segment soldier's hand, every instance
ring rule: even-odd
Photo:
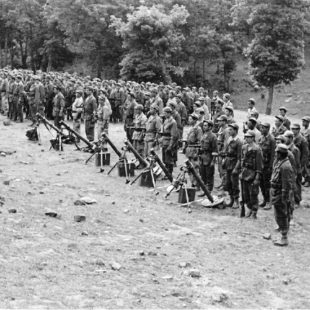
[[[238,169],[234,168],[236,169],[233,169],[232,174],[237,175],[235,174],[239,174],[239,173]]]

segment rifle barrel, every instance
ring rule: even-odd
[[[102,136],[105,141],[110,145],[113,150],[117,155],[119,158],[122,157],[122,154],[117,148],[114,144],[108,137],[106,133],[103,133]]]

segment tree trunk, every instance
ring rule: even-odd
[[[195,58],[194,65],[194,75],[195,85],[197,85],[197,79],[196,64],[196,60]]]
[[[273,85],[268,88],[268,97],[266,109],[266,115],[271,115],[272,109],[273,96],[274,92],[274,85]]]
[[[203,78],[202,85],[204,88],[205,84],[205,59],[203,59]]]

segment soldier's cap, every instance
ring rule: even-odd
[[[244,137],[248,137],[255,138],[255,132],[251,130],[249,130],[245,133]]]
[[[238,124],[234,123],[227,125],[237,131],[239,130],[239,128]]]
[[[216,119],[219,121],[226,121],[227,123],[227,116],[226,115],[222,115]]]
[[[196,113],[203,114],[205,114],[205,110],[202,108],[197,108],[196,111]]]
[[[287,112],[287,108],[283,106],[278,109],[280,110],[285,110],[283,111]]]
[[[193,119],[198,120],[199,116],[198,117],[197,113],[193,112],[195,113],[190,114],[189,117],[190,115]]]
[[[189,87],[185,87],[184,89],[185,91],[189,91],[191,89]]]
[[[309,116],[305,116],[301,118],[303,119],[301,120],[308,122],[310,122],[310,117]]]
[[[253,98],[249,98],[249,100],[248,101],[255,105],[256,103],[255,99]]]
[[[253,117],[250,117],[249,121],[251,121],[255,123],[257,123],[257,119]]]
[[[283,116],[279,115],[275,116],[275,118],[276,118],[282,122],[284,121],[284,120]]]
[[[291,127],[291,129],[295,129],[300,130],[301,128],[300,124],[296,123],[294,123]]]
[[[286,143],[287,142],[287,138],[283,135],[280,135],[278,136],[274,139],[283,142],[281,143]]]
[[[199,101],[205,101],[205,98],[201,96],[201,97],[198,98]]]
[[[102,87],[99,91],[99,93],[104,93],[102,94],[107,95],[107,91],[103,88]]]
[[[233,108],[231,106],[228,106],[224,108],[228,110],[232,112],[233,112]]]
[[[292,131],[288,130],[286,132],[285,130],[284,137],[288,137],[286,138],[290,137],[294,137],[294,135]]]
[[[216,104],[220,104],[222,107],[224,103],[223,100],[219,99],[216,101]]]
[[[133,92],[129,92],[129,95],[134,98],[136,98],[135,94]]]
[[[114,85],[120,87],[122,85],[119,83],[117,83]]]
[[[281,143],[279,144],[278,144],[275,151],[279,153],[286,154],[288,154],[288,148],[285,144]]]
[[[258,118],[259,114],[257,111],[253,111],[249,114],[252,116]]]
[[[83,90],[82,89],[78,89],[77,88],[76,93],[83,94]]]
[[[157,111],[158,113],[159,109],[159,107],[156,103],[152,103],[154,104],[151,104],[150,108],[151,108]]]
[[[207,123],[209,125],[207,126],[213,127],[214,125],[213,121],[211,120],[204,120],[203,123]]]
[[[166,107],[162,110],[167,113],[172,113],[172,109],[170,107]]]
[[[151,93],[150,92],[146,92],[145,91],[144,96],[150,97],[151,95]]]
[[[176,102],[172,101],[170,103],[169,101],[169,106],[175,108],[176,108],[177,105]]]
[[[157,89],[156,88],[152,88],[151,91],[153,93],[157,93]]]
[[[16,79],[22,79],[22,76],[20,75],[15,76],[18,78]]]
[[[182,94],[180,93],[179,92],[176,96],[176,97],[181,98],[182,98]]]
[[[200,101],[195,101],[194,104],[195,105],[200,107],[202,105]]]
[[[225,93],[223,96],[223,98],[230,99],[230,94],[229,93]]]
[[[151,82],[147,82],[146,85],[151,85]]]
[[[260,125],[266,128],[270,128],[271,124],[270,126],[270,123],[265,122]]]
[[[135,107],[136,110],[143,110],[143,105],[141,104],[137,104]]]

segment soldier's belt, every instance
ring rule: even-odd
[[[201,148],[201,145],[197,144],[188,144],[187,147],[197,148]]]
[[[160,133],[162,137],[171,137],[171,134],[169,133]]]
[[[134,126],[134,130],[138,132],[141,132],[145,130],[145,128],[135,128]]]
[[[281,185],[275,183],[271,183],[271,188],[276,189],[281,189],[282,188]]]

